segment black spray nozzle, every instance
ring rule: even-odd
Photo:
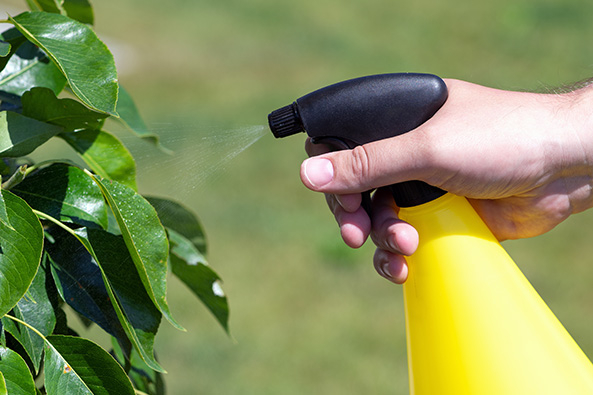
[[[314,143],[324,143],[336,146],[336,149],[350,148],[370,142],[400,135],[416,128],[433,116],[447,99],[447,89],[444,81],[435,75],[411,73],[396,73],[375,75],[358,78],[331,85],[308,94],[298,99],[293,103],[269,114],[268,119],[270,128],[275,137],[284,137],[304,131],[309,135]],[[413,206],[424,203],[442,195],[444,191],[419,181],[411,181],[390,186],[399,207]]]
[[[270,128],[275,137],[279,138],[288,136],[305,131],[304,127],[298,113],[298,108],[296,102],[276,110],[268,115],[268,119]]]

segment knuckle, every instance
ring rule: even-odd
[[[449,151],[450,145],[455,143],[447,140],[443,141],[437,134],[431,133],[429,127],[424,130],[418,130],[416,136],[416,149],[414,153],[414,162],[416,166],[415,171],[418,175],[418,178],[425,182],[434,183],[439,183],[445,174],[444,173],[447,163],[451,163],[451,157]]]
[[[363,181],[368,179],[371,174],[372,166],[371,158],[367,150],[364,145],[359,146],[351,150],[350,170],[355,179],[350,181],[364,182]]]

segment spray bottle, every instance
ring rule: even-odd
[[[389,186],[400,209],[399,217],[418,229],[420,243],[416,253],[408,257],[409,277],[403,286],[405,307],[410,393],[419,395],[474,394],[478,395],[577,394],[593,394],[593,365],[534,289],[465,198],[451,194],[420,181],[409,181]],[[315,143],[322,143],[338,149],[351,149],[358,145],[403,134],[416,128],[434,115],[448,98],[446,84],[435,75],[406,73],[374,75],[338,83],[313,92],[268,115],[270,127],[275,137],[284,137],[305,131]]]

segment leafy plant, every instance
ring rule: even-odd
[[[129,151],[116,136],[105,130],[106,119],[113,119],[148,143],[160,147],[158,137],[148,132],[131,97],[119,83],[113,56],[93,30],[93,10],[87,0],[26,0],[30,10],[2,21],[13,26],[0,34],[0,173],[1,177],[0,204],[0,394],[105,394],[164,393],[163,370],[155,357],[154,342],[162,317],[178,329],[184,330],[172,315],[166,300],[168,268],[199,298],[228,333],[228,303],[220,287],[218,275],[207,265],[204,233],[196,216],[182,205],[167,199],[142,196],[137,189],[135,161]],[[54,138],[62,139],[78,154],[85,166],[58,159],[34,164],[27,156],[41,145]],[[68,326],[66,308],[88,325],[98,325],[113,338],[113,350],[108,352],[90,340],[79,336]]]

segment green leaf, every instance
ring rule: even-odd
[[[4,377],[3,373],[0,371],[0,395],[8,395],[5,378]]]
[[[62,14],[86,24],[93,24],[94,20],[93,10],[90,4],[87,0],[63,0],[59,1],[53,0],[26,0],[29,6],[32,11],[43,11]]]
[[[55,163],[30,175],[23,181],[10,190],[25,200],[33,208],[60,220],[86,226],[93,226],[108,229],[108,211],[101,190],[87,174],[79,168],[61,163]]]
[[[0,346],[0,371],[2,374],[6,386],[5,388],[8,394],[13,395],[31,395],[36,393],[35,384],[32,375],[26,363],[19,354],[5,347]]]
[[[20,112],[22,109],[21,103],[20,96],[9,93],[8,92],[0,91],[0,112],[5,111],[13,111]]]
[[[121,124],[138,137],[149,141],[153,143],[164,151],[169,153],[170,151],[161,146],[159,140],[159,136],[149,131],[138,110],[130,94],[120,85],[119,88],[119,96],[117,106],[117,111],[120,117],[118,120]]]
[[[189,288],[204,304],[212,313],[228,334],[229,330],[228,325],[229,310],[227,298],[222,290],[220,283],[220,278],[207,264],[203,256],[187,238],[169,228],[168,231],[171,244],[171,254],[170,258],[172,266],[172,271],[180,280],[186,284]]]
[[[62,1],[58,0],[27,0],[27,2],[33,11],[44,11],[54,13],[64,13],[62,6]]]
[[[87,253],[71,240],[55,230],[51,233],[56,235],[56,243],[46,246],[60,271],[56,271],[65,300],[75,309],[95,321],[127,348],[128,342],[122,340],[121,329],[114,321],[112,312],[105,303],[110,302],[126,336],[144,360],[153,370],[165,372],[154,357],[154,340],[161,318],[161,314],[149,298],[137,273],[126,246],[122,238],[100,230],[81,228],[74,231],[64,228],[86,248]],[[103,293],[95,276],[98,268],[102,276],[104,288],[108,294]],[[70,286],[80,288],[79,292],[66,289]],[[76,252],[76,259],[72,261],[71,255]],[[84,298],[76,301],[76,296]],[[93,278],[86,278],[87,274]]]
[[[77,337],[67,336],[48,336],[47,340],[45,366],[45,386],[48,395],[79,394],[108,395],[134,395],[134,390],[130,381],[122,368],[113,357],[99,346],[89,340]]]
[[[10,111],[2,111],[0,114],[0,157],[18,157],[27,155],[33,151],[52,137],[61,132],[63,128],[35,120]]]
[[[113,56],[104,43],[100,40],[89,26],[62,15],[42,12],[26,12],[9,19],[26,38],[44,50],[65,76],[74,93],[88,106],[92,109],[112,115],[117,116],[116,107],[118,95],[117,73]]]
[[[26,0],[26,2],[28,6],[31,11],[43,11],[40,4],[38,0]]]
[[[63,6],[66,12],[67,16],[78,21],[83,23],[92,25],[94,22],[94,15],[92,7],[88,0],[65,0]]]
[[[127,337],[123,328],[119,321],[105,286],[101,269],[88,253],[80,251],[80,243],[73,237],[63,233],[56,235],[55,229],[51,234],[56,236],[55,243],[49,243],[46,247],[51,265],[52,274],[61,297],[72,309],[87,319],[95,323],[108,333],[116,338],[121,342],[126,343]]]
[[[0,223],[13,230],[12,226],[9,221],[8,214],[6,209],[6,205],[3,197],[1,193],[0,196]]]
[[[9,312],[23,296],[31,284],[40,264],[43,241],[43,232],[39,221],[26,202],[9,192],[1,190],[6,206],[11,229],[0,222],[0,317]]]
[[[5,31],[0,34],[0,40],[10,45],[10,49],[9,53],[1,57],[0,58],[0,70],[3,70],[13,54],[15,53],[22,44],[26,42],[26,38],[15,28],[12,28]]]
[[[103,231],[87,229],[87,237],[92,246],[96,256],[121,307],[122,312],[125,316],[124,327],[143,360],[154,370],[164,372],[154,357],[154,341],[161,319],[161,313],[152,302],[145,289],[139,276],[136,271],[128,250],[122,236],[117,236]]]
[[[162,223],[167,229],[171,246],[171,257],[172,271],[181,281],[185,283],[213,314],[228,333],[228,321],[229,311],[228,302],[220,285],[220,277],[208,266],[205,256],[206,250],[206,244],[204,231],[197,217],[188,209],[179,203],[166,199],[154,197],[146,197],[150,204],[155,208]]]
[[[104,178],[117,181],[135,190],[137,189],[136,180],[136,167],[134,159],[131,154],[121,141],[108,132],[95,130],[83,130],[75,133],[69,133],[58,135],[63,139],[73,148],[77,151],[88,166],[97,174]]]
[[[180,203],[167,199],[150,196],[145,197],[156,210],[163,226],[174,230],[182,235],[191,242],[202,254],[206,254],[207,250],[205,233],[201,224],[196,215],[191,211]]]
[[[58,295],[50,273],[41,265],[27,293],[18,303],[11,312],[13,316],[25,322],[39,331],[42,335],[46,336],[52,333],[56,324],[56,311],[58,308]],[[42,357],[44,346],[44,342],[42,338],[27,327],[8,318],[4,317],[2,323],[7,331],[21,344],[30,358],[36,372],[38,372]]]
[[[102,128],[105,118],[109,115],[91,110],[86,107],[76,100],[70,99],[58,99],[52,90],[45,88],[33,88],[22,95],[23,115],[40,121],[63,127],[65,132],[70,132],[83,129],[98,129]]]
[[[7,42],[1,41],[0,42],[0,57],[5,57],[9,55],[11,51],[11,44]]]
[[[135,388],[144,393],[154,395],[165,395],[166,392],[162,373],[152,370],[141,358],[134,349],[128,359],[130,367],[128,374]],[[112,337],[112,344],[113,348],[112,353],[116,359],[122,366],[126,364],[126,358],[123,351],[117,342],[116,343]]]
[[[164,228],[161,223],[155,210],[144,198],[132,189],[114,181],[105,180],[92,176],[100,187],[116,219],[123,237],[143,284],[154,303],[172,325],[178,329],[185,330],[173,319],[166,300],[166,289],[168,246],[168,239]]]
[[[28,90],[36,86],[49,88],[58,95],[66,85],[66,79],[60,71],[38,47],[29,42],[23,43],[9,60],[0,74],[0,90],[18,95],[21,95]]]

